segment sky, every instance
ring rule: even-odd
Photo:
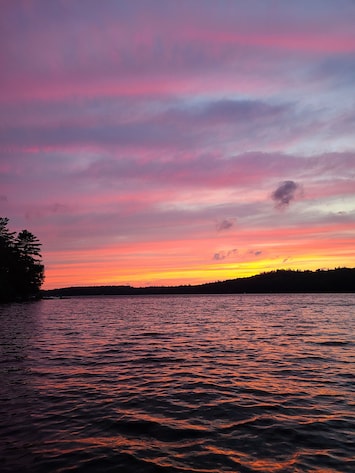
[[[103,0],[1,0],[0,11],[0,215],[10,219],[9,228],[16,231],[26,228],[40,238],[46,277],[44,288],[104,284],[137,286],[191,284],[242,277],[278,269],[326,269],[355,266],[355,0]]]

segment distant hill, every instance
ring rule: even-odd
[[[214,282],[197,285],[165,286],[153,286],[137,288],[130,286],[103,286],[71,287],[42,291],[43,297],[89,296],[110,295],[126,295],[203,294],[264,293],[310,293],[355,292],[355,268],[339,268],[331,270],[302,271],[294,270],[279,270],[263,273],[250,277],[233,279],[219,282]]]

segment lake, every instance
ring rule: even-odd
[[[0,459],[2,472],[197,472],[202,473],[233,472],[299,472],[326,473],[355,471],[355,387],[354,350],[355,294],[284,294],[282,295],[125,296],[61,299],[0,306]]]

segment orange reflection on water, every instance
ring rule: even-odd
[[[299,450],[290,458],[283,461],[266,458],[255,459],[248,461],[243,461],[242,464],[247,467],[253,470],[265,473],[276,473],[282,471],[292,471],[300,473],[306,471],[309,473],[338,473],[340,471],[329,468],[313,468],[305,465],[304,459],[309,456],[313,457],[317,456],[328,455],[328,451],[326,450],[311,451],[307,450]]]
[[[291,471],[291,467],[293,467],[297,459],[293,458],[289,460],[286,460],[282,462],[270,459],[259,459],[249,462],[246,466],[250,467],[256,471],[260,471],[264,473],[272,473],[280,471]]]
[[[208,450],[215,454],[223,456],[228,457],[237,464],[256,471],[261,471],[265,473],[275,473],[279,471],[292,471],[291,469],[295,464],[297,460],[298,454],[292,457],[291,459],[283,461],[261,458],[263,459],[254,459],[248,454],[243,453],[228,449],[220,448],[213,446],[208,446]]]

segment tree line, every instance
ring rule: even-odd
[[[18,233],[10,231],[8,227],[9,219],[5,217],[0,217],[0,302],[22,301],[36,298],[40,296],[40,288],[44,280],[44,265],[42,264],[40,251],[41,245],[37,237],[27,230],[23,230]]]
[[[48,297],[89,296],[114,295],[153,295],[176,294],[208,294],[279,293],[333,293],[338,292],[355,293],[355,268],[337,268],[335,269],[310,271],[290,270],[279,270],[263,273],[249,277],[208,283],[197,285],[165,286],[136,287],[128,286],[102,286],[70,287],[43,291],[43,296]]]

